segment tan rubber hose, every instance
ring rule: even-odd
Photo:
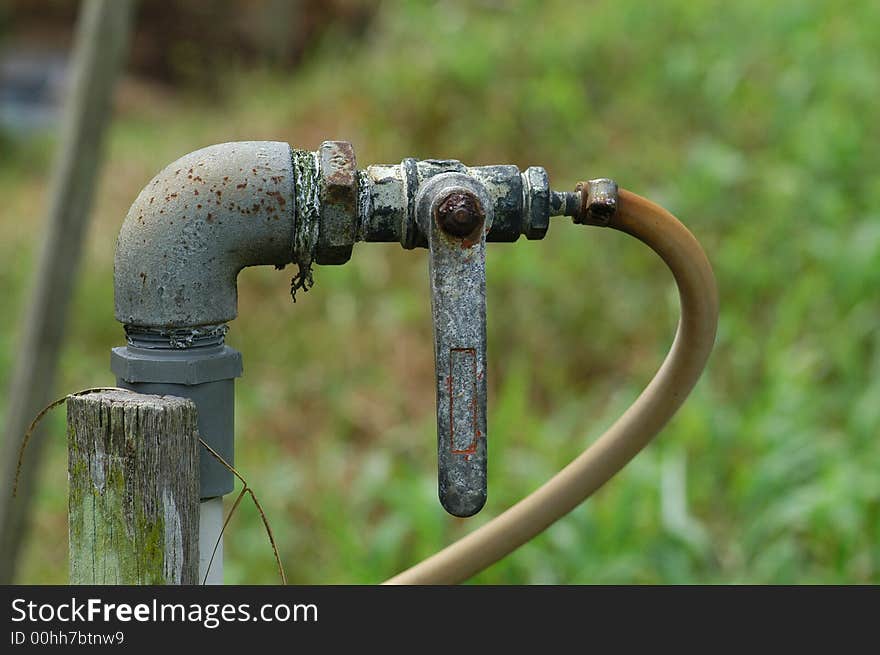
[[[671,269],[679,289],[681,316],[671,350],[653,379],[626,412],[588,449],[537,490],[488,523],[420,563],[388,580],[385,584],[454,584],[464,581],[502,558],[533,538],[581,503],[625,466],[663,427],[681,405],[699,378],[714,343],[718,313],[718,297],[712,268],[697,240],[675,217],[659,206],[631,192],[619,190],[619,207],[608,226],[636,237],[654,250]]]

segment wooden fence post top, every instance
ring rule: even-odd
[[[113,390],[68,397],[67,405],[68,437],[70,580],[72,584],[196,584],[198,580],[199,471],[198,464],[199,447],[196,406],[192,400],[178,397],[140,394],[123,390]]]
[[[80,401],[95,402],[113,404],[123,404],[132,403],[142,407],[153,408],[163,410],[172,410],[179,409],[185,411],[189,409],[195,409],[195,403],[191,399],[177,396],[148,394],[138,393],[126,389],[118,388],[71,395],[67,399],[69,409],[71,403],[75,404]]]

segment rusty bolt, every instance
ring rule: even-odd
[[[485,218],[485,213],[479,199],[470,191],[456,190],[447,195],[438,205],[435,211],[435,219],[442,230],[448,234],[458,237],[465,237],[471,234],[481,225]]]

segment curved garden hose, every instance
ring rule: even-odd
[[[388,580],[385,584],[454,584],[464,581],[502,558],[537,535],[576,507],[625,466],[663,427],[682,404],[700,376],[714,343],[718,313],[717,291],[711,266],[697,240],[675,217],[659,206],[631,192],[620,190],[618,207],[608,226],[631,235],[648,245],[663,259],[673,273],[680,293],[681,317],[671,350],[656,375],[632,405],[595,443],[536,491],[488,523],[420,563]]]

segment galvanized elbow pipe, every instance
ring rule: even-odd
[[[115,316],[130,328],[173,330],[224,324],[237,316],[236,276],[246,266],[270,264],[282,267],[292,261],[295,219],[293,162],[290,145],[278,142],[245,142],[215,145],[187,154],[161,171],[141,192],[129,210],[118,237],[115,259]]]

